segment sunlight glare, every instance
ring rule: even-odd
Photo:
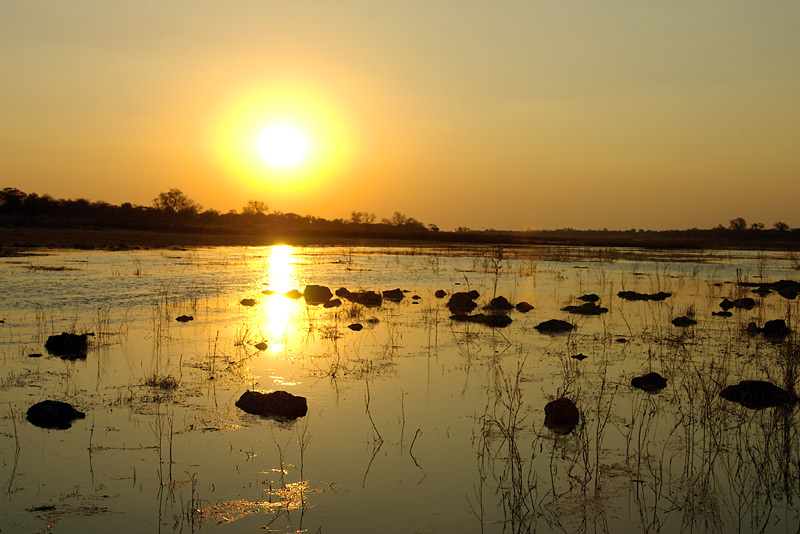
[[[309,139],[303,131],[295,125],[287,123],[277,123],[271,125],[258,135],[256,142],[256,150],[265,161],[278,168],[286,168],[295,166],[302,162],[308,155],[310,147]]]
[[[269,289],[276,292],[267,298],[265,305],[265,317],[268,351],[272,354],[276,354],[285,348],[285,342],[287,334],[287,327],[290,323],[292,314],[297,308],[295,301],[285,296],[284,293],[296,287],[297,277],[293,263],[292,247],[287,245],[276,245],[271,247],[270,254],[262,281],[262,289]]]

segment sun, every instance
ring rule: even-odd
[[[309,154],[310,148],[309,138],[303,130],[291,123],[276,123],[270,125],[258,134],[255,145],[258,154],[266,163],[279,168],[291,168],[299,165],[305,161]]]

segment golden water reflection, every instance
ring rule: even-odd
[[[263,331],[267,338],[268,351],[273,354],[278,353],[284,349],[286,345],[287,328],[292,318],[292,314],[297,312],[297,302],[285,296],[285,293],[292,289],[302,289],[292,247],[287,245],[276,245],[271,247],[269,257],[266,262],[264,275],[259,283],[261,290],[274,292],[266,297],[263,308],[264,312],[264,318]]]

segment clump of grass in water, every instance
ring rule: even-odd
[[[161,375],[157,373],[153,373],[153,374],[145,378],[144,384],[147,386],[161,389],[171,391],[178,389],[180,385],[179,379],[170,375]]]

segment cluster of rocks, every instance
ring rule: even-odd
[[[797,396],[793,393],[785,390],[769,382],[758,380],[744,380],[735,385],[728,386],[720,392],[720,397],[726,400],[740,404],[745,407],[752,409],[762,409],[772,407],[776,407],[794,404],[797,400]]]
[[[619,291],[618,296],[623,299],[630,301],[662,301],[672,296],[672,293],[660,291],[660,292],[650,294],[631,291]]]
[[[570,313],[584,315],[598,315],[609,312],[608,308],[600,306],[594,302],[585,302],[580,305],[569,305],[563,308],[562,311],[566,311]]]
[[[785,320],[781,319],[776,319],[774,320],[766,321],[763,327],[759,327],[756,322],[750,322],[746,328],[746,332],[751,335],[762,334],[766,337],[773,338],[783,338],[792,332],[786,324]]]
[[[778,293],[781,297],[792,300],[796,298],[800,292],[800,282],[789,280],[781,280],[776,282],[768,283],[739,282],[738,286],[747,287],[754,287],[753,292],[763,297],[767,296],[774,292]]]

